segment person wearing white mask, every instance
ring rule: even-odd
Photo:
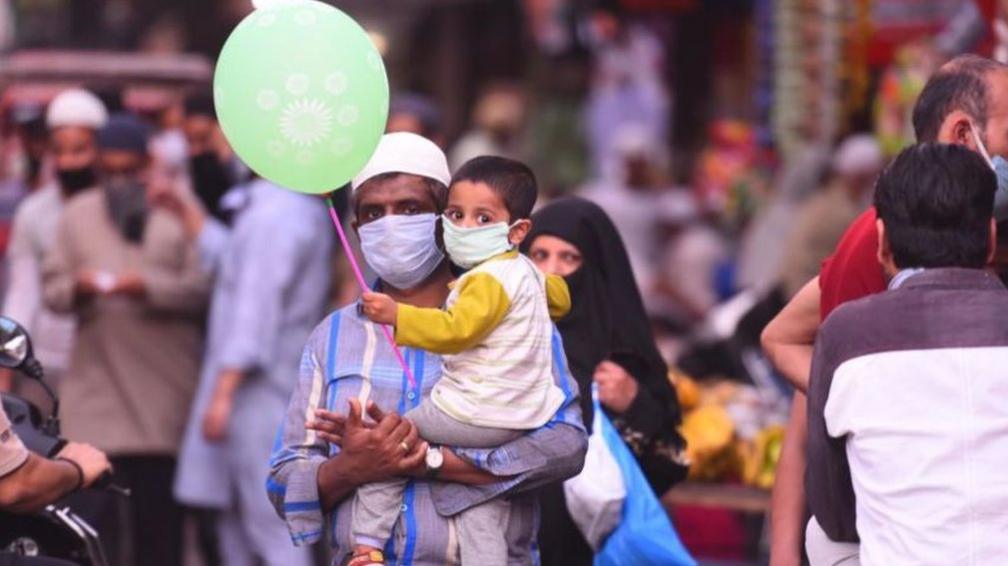
[[[993,216],[1000,222],[1008,219],[1008,160],[1008,107],[1008,66],[973,55],[962,55],[947,62],[928,80],[914,107],[913,122],[917,141],[962,145],[988,158],[998,180]],[[781,374],[803,392],[808,382],[814,343],[820,324],[841,304],[885,291],[887,285],[877,255],[879,236],[876,225],[876,211],[872,207],[852,223],[831,256],[824,263],[818,277],[809,281],[764,330],[761,339],[765,352]],[[801,563],[801,543],[806,523],[806,506],[802,478],[805,468],[806,405],[804,395],[795,395],[786,438],[782,450],[772,502],[771,561],[775,564],[789,565]]]
[[[58,222],[65,202],[78,193],[97,184],[95,168],[98,156],[97,132],[105,126],[108,120],[106,108],[94,94],[82,89],[71,89],[63,92],[51,101],[46,111],[46,124],[49,130],[49,152],[55,172],[55,182],[40,189],[23,200],[15,213],[8,251],[10,279],[3,305],[3,314],[21,323],[32,336],[36,355],[46,369],[47,381],[56,386],[68,366],[75,329],[74,316],[52,312],[42,301],[42,264],[56,237]]]
[[[455,174],[442,223],[446,250],[454,263],[470,270],[458,279],[443,308],[421,308],[399,303],[384,293],[364,293],[361,310],[372,322],[394,326],[396,344],[424,349],[443,355],[444,371],[430,398],[404,416],[416,425],[425,442],[471,448],[492,448],[546,424],[563,403],[564,394],[551,378],[549,348],[552,319],[560,319],[570,311],[570,295],[563,278],[545,275],[517,250],[531,226],[530,218],[538,191],[534,176],[525,164],[502,157],[484,156],[467,161]],[[371,562],[370,555],[382,548],[397,517],[405,480],[372,483],[357,490],[353,519],[355,546],[353,565]],[[506,500],[496,499],[468,509],[457,517],[462,563],[502,564],[507,561],[507,544],[496,527],[505,521],[509,509]]]
[[[507,501],[508,515],[495,529],[503,534],[515,563],[534,563],[537,552],[535,529],[538,523],[535,488],[569,478],[582,468],[587,441],[580,415],[577,388],[566,367],[561,343],[555,331],[550,342],[552,380],[563,393],[562,403],[551,423],[492,449],[444,449],[422,442],[414,425],[399,415],[425,402],[442,376],[441,357],[422,348],[406,347],[402,352],[414,378],[412,383],[376,324],[366,319],[356,301],[330,315],[316,328],[303,353],[300,377],[275,447],[267,491],[279,515],[286,520],[295,544],[310,544],[327,535],[339,561],[353,550],[352,516],[355,490],[366,484],[398,478],[407,479],[399,517],[381,551],[358,562],[372,564],[387,559],[419,565],[459,563],[459,538],[456,514],[495,498]],[[443,211],[450,177],[445,154],[430,141],[409,132],[384,135],[370,162],[353,182],[355,223],[365,259],[380,277],[374,288],[400,303],[424,309],[444,306],[454,274],[436,242],[437,216]]]

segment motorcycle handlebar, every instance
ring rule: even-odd
[[[106,490],[120,495],[124,497],[131,497],[131,489],[118,485],[113,482],[113,476],[111,472],[105,471],[91,486],[92,489]]]

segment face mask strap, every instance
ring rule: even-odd
[[[520,224],[524,219],[518,219],[508,226],[508,232],[506,236],[508,240],[509,247],[508,251],[512,251],[516,249],[519,245],[513,244],[510,240],[510,231]]]
[[[992,170],[995,169],[993,162],[985,147],[973,122],[970,122],[970,129],[974,138],[975,142],[980,153]]]

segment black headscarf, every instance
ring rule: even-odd
[[[570,288],[572,307],[570,314],[558,323],[571,370],[581,386],[590,408],[589,389],[596,366],[607,358],[624,367],[649,392],[678,415],[675,396],[667,380],[667,367],[656,347],[653,335],[622,239],[606,213],[593,202],[574,197],[557,200],[533,215],[533,226],[524,246],[525,253],[539,235],[551,235],[566,241],[578,248],[583,258],[582,268],[565,278]],[[585,420],[590,420],[588,409]]]

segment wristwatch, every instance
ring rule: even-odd
[[[427,449],[425,457],[426,470],[425,477],[429,479],[435,479],[440,472],[444,462],[444,458],[441,447],[430,445]]]

